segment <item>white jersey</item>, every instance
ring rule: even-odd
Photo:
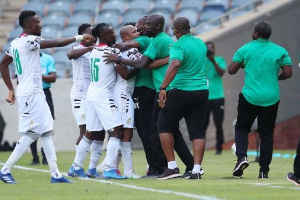
[[[91,80],[90,67],[90,52],[88,52],[76,59],[72,59],[73,75],[73,85],[71,91],[70,97],[76,99],[81,99],[86,98],[87,91]],[[71,49],[80,49],[85,47],[81,44],[74,44]]]
[[[128,80],[123,79],[119,73],[117,73],[116,84],[115,82],[114,90],[117,90],[126,94],[126,93],[131,96],[133,95],[134,89],[135,84],[136,76],[134,76]],[[129,59],[136,60],[140,58],[140,56],[138,56],[139,52],[136,48],[131,48],[133,49],[127,50],[122,52],[122,57],[126,59]],[[127,66],[127,69],[133,69],[133,67]],[[131,52],[132,54],[133,52],[135,53],[130,56]]]
[[[33,93],[43,93],[42,84],[42,73],[40,65],[40,42],[42,38],[38,36],[24,34],[19,37],[15,39],[11,42],[10,47],[7,51],[6,54],[13,58],[13,61],[15,65],[19,83],[18,86],[16,96],[27,96]]]
[[[104,60],[106,59],[102,56],[106,54],[104,52],[112,53],[113,52],[119,53],[121,52],[117,49],[106,46],[101,46],[99,47],[95,47],[92,51],[90,55],[91,77],[91,82],[88,89],[87,96],[87,101],[92,101],[104,99],[113,99],[113,89],[116,79],[116,73],[114,65],[112,62],[108,63],[107,64]]]

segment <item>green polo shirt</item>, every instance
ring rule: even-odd
[[[171,47],[170,54],[170,62],[173,60],[180,60],[181,64],[175,77],[171,84],[171,89],[175,88],[187,91],[204,90],[208,89],[207,83],[207,79],[205,73],[205,68],[207,48],[204,42],[200,39],[195,37],[189,34],[183,36]]]
[[[154,60],[164,58],[169,56],[169,53],[170,47],[174,42],[171,37],[164,32],[160,32],[157,36],[153,38],[149,46],[146,51],[143,55],[146,56],[152,60]],[[168,64],[165,65],[160,67],[156,69],[151,70],[152,72],[152,76],[154,85],[157,92],[159,92],[159,88],[161,85],[164,79],[165,74],[168,67]],[[169,87],[166,89],[169,90]]]
[[[151,72],[152,71],[147,69],[143,68],[138,70],[136,77],[135,87],[137,87],[144,86],[150,88],[154,90],[155,89],[152,78]],[[139,51],[143,54],[146,50],[148,47],[152,39],[146,36],[139,36],[139,37],[134,39],[140,46]]]
[[[211,100],[223,98],[225,97],[223,83],[222,78],[223,77],[219,75],[215,68],[214,64],[207,58],[206,64],[206,68],[205,70],[207,78],[209,91],[209,100]],[[224,58],[223,57],[215,56],[214,57],[214,58],[219,67],[224,70],[226,69],[226,62]]]
[[[247,101],[252,104],[259,106],[264,106],[264,107],[272,105],[278,102],[280,98],[280,95],[278,81],[278,74],[281,66],[292,66],[291,58],[286,50],[282,47],[268,40],[264,39],[258,39],[250,42],[246,44],[237,50],[233,57],[233,62],[244,63],[245,77],[245,84],[242,89],[242,93]]]

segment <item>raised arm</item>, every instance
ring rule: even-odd
[[[114,62],[118,64],[122,63],[123,64],[128,65],[126,66],[131,66],[138,69],[143,68],[150,64],[150,63],[152,60],[146,56],[142,56],[141,59],[137,60],[135,60],[125,59],[120,56],[117,55],[119,54],[112,54],[108,53],[103,56],[105,59],[106,57],[105,61],[110,62]]]
[[[127,50],[133,48],[138,48],[136,49],[140,48],[140,47],[139,43],[133,40],[129,41],[128,41],[115,44],[113,47],[117,48],[121,51]]]
[[[93,50],[94,46],[89,46],[91,47],[86,47],[78,49],[72,49],[68,51],[67,55],[70,60],[72,59],[76,59],[88,52]]]
[[[42,40],[40,43],[40,48],[42,49],[46,48],[59,47],[65,46],[72,43],[76,41],[85,40],[89,42],[94,38],[89,34],[82,34],[84,35],[80,35],[73,37],[69,37],[56,39],[50,40]]]
[[[5,83],[9,91],[7,96],[6,101],[11,104],[14,104],[15,100],[15,98],[14,89],[10,78],[9,69],[9,65],[12,63],[13,59],[13,58],[5,54],[1,62],[0,63],[0,68],[3,80]]]

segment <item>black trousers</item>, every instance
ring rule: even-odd
[[[273,105],[265,107],[253,105],[246,100],[242,93],[239,96],[237,122],[235,128],[236,155],[237,155],[239,159],[247,156],[248,142],[248,135],[250,131],[252,125],[257,116],[258,128],[258,132],[261,140],[260,147],[260,158],[259,162],[260,168],[260,172],[269,172],[269,166],[271,162],[272,158],[273,150],[273,143],[275,123],[277,116],[279,101]]]
[[[54,108],[53,103],[52,96],[51,92],[49,88],[43,90],[46,98],[46,101],[50,109],[52,117],[54,118],[52,119],[55,119],[54,114]],[[37,150],[37,140],[35,141],[30,145],[31,151],[33,157],[33,161],[38,162],[39,162],[39,158]],[[46,157],[43,151],[43,147],[42,150],[42,154],[43,160],[46,160]]]
[[[294,162],[294,167],[293,165],[294,169],[294,173],[297,178],[300,179],[300,140],[299,140],[297,148],[296,156]]]
[[[158,131],[157,124],[161,109],[160,108],[157,101],[160,93],[156,93],[153,108],[153,110],[151,122],[151,140],[153,153],[155,170],[156,169],[159,173],[161,172],[167,167],[167,163],[161,144]],[[186,166],[186,171],[191,171],[193,168],[194,164],[194,160],[192,155],[185,142],[179,129],[179,120],[172,128],[172,132],[174,139],[174,148],[179,157]]]
[[[149,166],[149,168],[154,168],[152,150],[150,136],[150,126],[153,108],[153,103],[156,91],[154,90],[144,86],[140,86],[142,87],[135,87],[133,98],[137,108],[135,110],[135,125],[137,129],[138,134],[142,142],[144,149],[146,157],[147,162]]]
[[[224,136],[222,124],[223,124],[224,116],[224,105],[225,99],[223,98],[219,98],[221,99],[208,100],[208,104],[207,108],[205,126],[205,133],[207,129],[209,124],[210,117],[210,113],[212,113],[213,117],[213,119],[216,129],[216,148],[217,152],[221,152],[222,150],[222,146],[224,142]]]

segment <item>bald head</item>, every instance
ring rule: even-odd
[[[177,31],[183,34],[187,34],[185,33],[190,32],[190,27],[191,29],[189,22],[189,20],[187,18],[183,17],[179,17],[175,19],[173,28],[176,29],[177,29]]]
[[[127,25],[127,26],[122,27],[120,31],[120,35],[122,39],[123,42],[132,40],[133,39],[139,36],[139,33],[137,31],[136,27],[135,27],[131,25]]]

